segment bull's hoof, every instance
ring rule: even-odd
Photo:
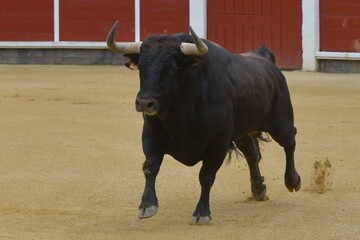
[[[285,184],[287,188],[290,192],[293,192],[295,189],[295,191],[299,191],[301,188],[301,180],[300,176],[297,176],[297,180],[291,181],[287,181],[285,178]]]
[[[211,217],[209,216],[192,216],[191,220],[190,221],[190,225],[209,225],[211,221]]]
[[[259,184],[261,185],[256,185],[256,187],[252,187],[252,196],[248,198],[248,200],[255,201],[267,201],[269,199],[267,195],[266,194],[266,185],[264,184]]]
[[[262,194],[256,195],[255,196],[254,194],[246,199],[249,201],[265,201],[269,200],[269,198],[266,194],[266,192],[265,190]]]
[[[152,206],[144,208],[139,208],[139,219],[148,218],[153,216],[157,213],[158,207],[154,205],[152,205]]]

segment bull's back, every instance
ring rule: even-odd
[[[236,93],[236,99],[234,121],[237,126],[239,132],[245,131],[263,130],[264,126],[270,117],[273,111],[280,107],[282,101],[281,97],[289,95],[285,78],[279,69],[269,60],[260,56],[253,55],[245,56],[234,55],[232,61],[232,67],[233,71],[231,74],[230,79],[232,79]]]

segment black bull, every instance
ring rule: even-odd
[[[131,60],[126,66],[139,69],[140,79],[140,90],[136,99],[136,110],[143,113],[144,122],[142,136],[143,149],[146,159],[143,165],[143,170],[146,180],[145,188],[139,208],[139,218],[147,218],[155,215],[158,209],[158,201],[155,189],[155,182],[165,153],[170,155],[185,165],[192,166],[202,160],[202,165],[199,175],[201,187],[201,195],[191,219],[191,224],[205,224],[210,222],[209,194],[217,173],[229,150],[236,147],[243,153],[249,166],[252,192],[253,198],[260,201],[267,200],[265,183],[259,169],[260,153],[258,139],[262,132],[267,132],[285,151],[286,159],[285,184],[289,191],[299,190],[301,186],[300,177],[295,169],[294,158],[296,128],[294,127],[293,110],[285,77],[272,61],[274,57],[268,49],[240,55],[231,53],[211,41],[199,39],[190,27],[191,34],[157,35],[146,38],[142,43],[115,43],[116,22],[108,36],[107,42],[110,49],[123,54]]]

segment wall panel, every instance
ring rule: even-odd
[[[323,51],[348,52],[355,52],[356,50],[353,42],[357,39],[360,40],[360,0],[344,0],[340,1],[328,0],[320,0],[320,50]]]
[[[140,12],[141,30],[141,39],[153,34],[171,34],[181,32],[188,33],[189,25],[189,0],[141,0]]]
[[[0,0],[0,41],[52,41],[54,33],[53,28],[54,21],[53,20],[53,0]]]
[[[119,1],[113,0],[60,0],[60,41],[105,41],[108,32],[115,20],[119,20],[119,28],[117,34],[117,40],[124,41],[134,41],[135,31],[135,12],[134,0],[123,0]]]
[[[208,38],[213,41],[223,46],[230,51],[237,53],[241,53],[255,49],[264,45],[268,46],[275,53],[277,60],[277,64],[281,67],[287,69],[301,69],[302,65],[301,25],[302,21],[301,4],[301,0],[239,0],[208,0]]]

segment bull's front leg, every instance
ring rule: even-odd
[[[195,210],[190,221],[190,225],[198,224],[202,225],[209,224],[211,220],[210,203],[209,204],[210,198],[210,191],[216,178],[216,174],[223,162],[224,158],[226,154],[226,150],[215,153],[217,154],[210,154],[211,156],[203,161],[203,165],[200,171],[199,175],[199,179],[201,187],[201,195]]]
[[[157,146],[156,142],[152,139],[147,136],[143,133],[143,148],[146,159],[143,165],[143,171],[146,180],[145,185],[144,194],[143,192],[141,203],[139,207],[139,219],[151,217],[157,213],[158,207],[158,200],[156,194],[155,186],[156,178],[163,160],[164,155]]]

